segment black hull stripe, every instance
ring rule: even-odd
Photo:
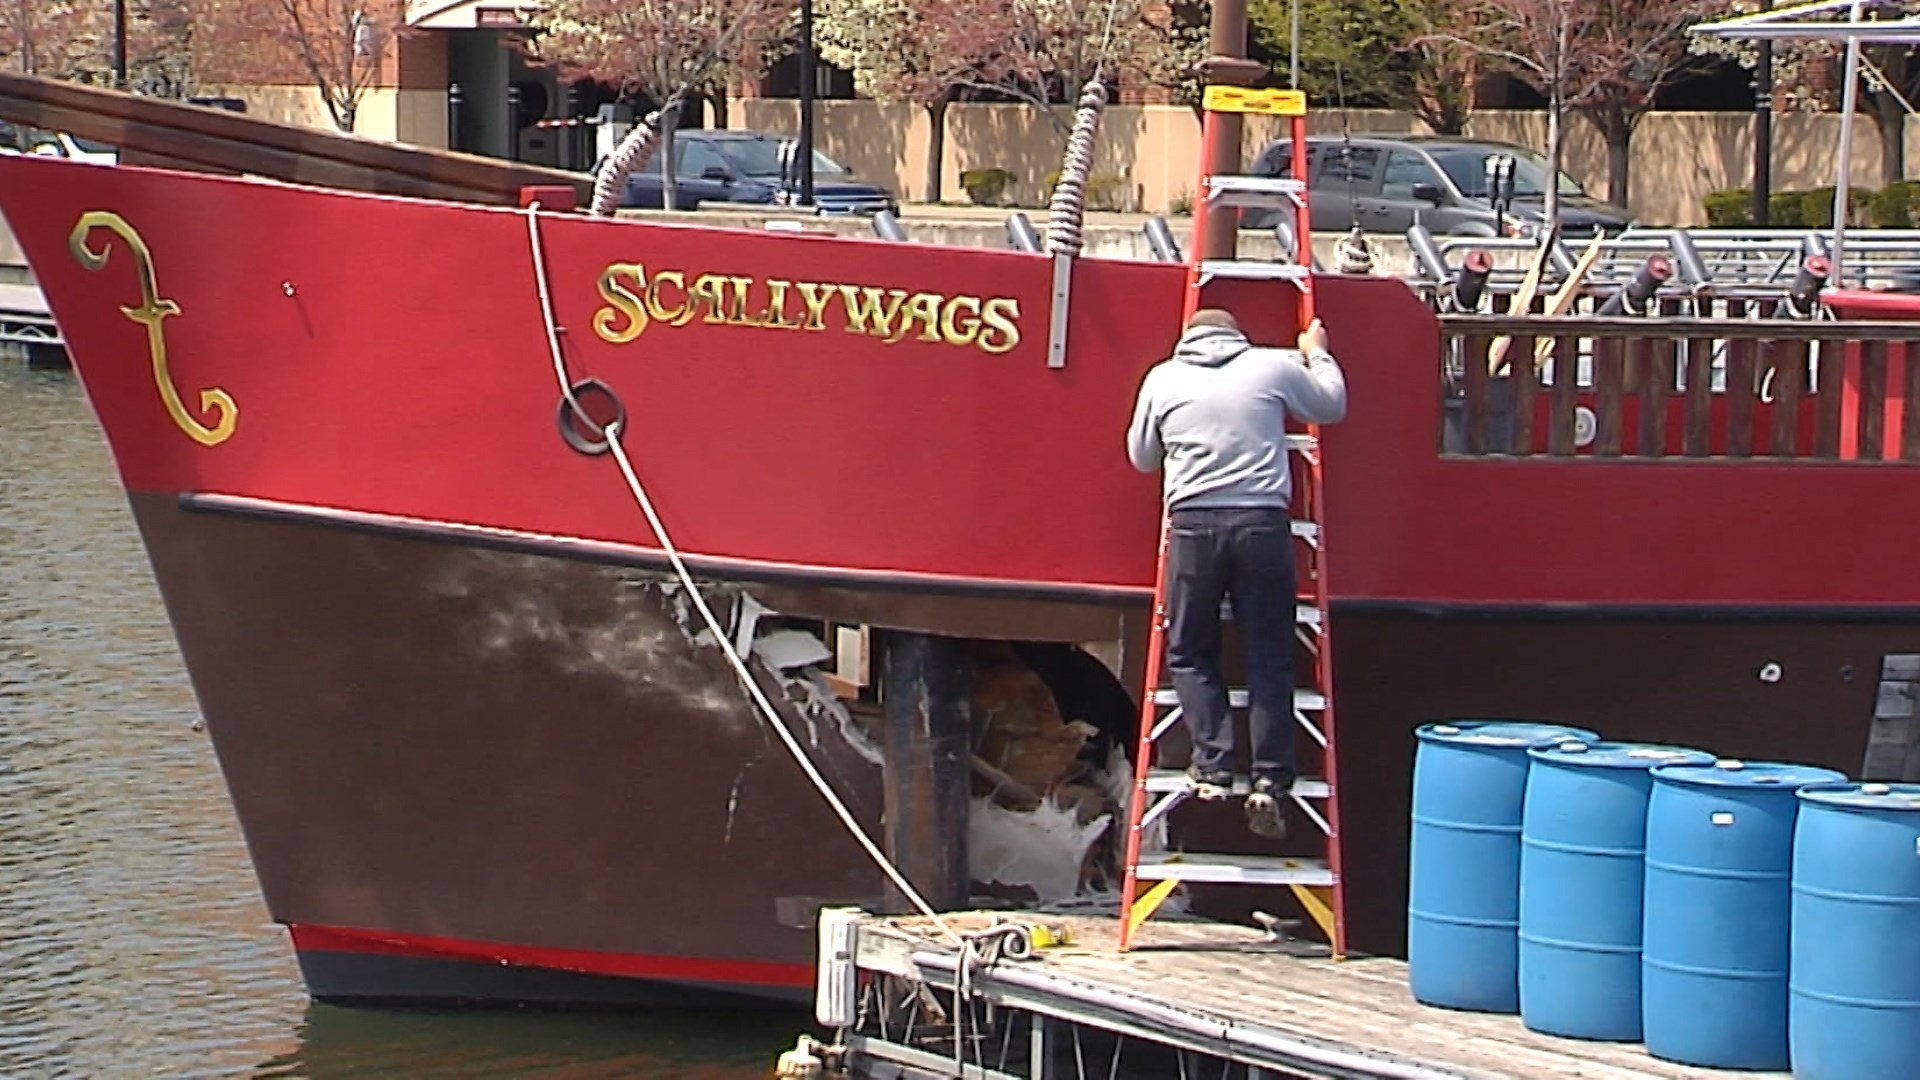
[[[1333,600],[1333,610],[1341,614],[1447,620],[1524,620],[1558,622],[1758,622],[1879,624],[1920,622],[1920,605],[1573,603],[1569,602],[1493,603],[1356,598]],[[614,543],[226,495],[191,493],[178,496],[181,507],[187,511],[316,525],[352,531],[657,570],[671,567],[663,552]],[[826,567],[682,553],[694,573],[721,580],[861,589],[870,591],[1070,603],[1122,608],[1142,607],[1152,600],[1149,589],[1123,586],[1021,582],[905,572]]]
[[[664,552],[608,542],[225,495],[190,493],[179,496],[180,506],[186,511],[318,525],[374,534],[465,545],[522,553],[565,557],[588,562],[658,570],[671,569]],[[1124,586],[1022,582],[921,573],[829,567],[682,553],[683,560],[696,575],[720,580],[848,588],[905,593],[1062,602],[1117,607],[1141,607],[1151,601],[1151,589]]]

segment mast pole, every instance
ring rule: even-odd
[[[1214,0],[1210,26],[1210,56],[1200,65],[1205,82],[1211,85],[1249,86],[1267,73],[1265,66],[1247,58],[1247,0]],[[1232,259],[1237,251],[1238,216],[1231,207],[1219,208],[1218,212],[1204,213],[1205,192],[1195,192],[1195,247],[1201,260]],[[1212,135],[1202,141],[1207,175],[1232,175],[1241,172],[1241,143],[1244,131],[1243,117],[1237,113],[1215,113],[1206,118]],[[1301,238],[1298,242],[1307,243],[1311,238]]]

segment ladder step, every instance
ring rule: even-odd
[[[1309,270],[1295,263],[1242,260],[1206,260],[1199,265],[1199,275],[1202,282],[1215,278],[1228,278],[1245,280],[1306,282],[1309,277]]]
[[[1317,543],[1320,535],[1319,525],[1315,522],[1307,520],[1292,520],[1291,525],[1291,533],[1294,537],[1305,539],[1312,543]]]
[[[1316,444],[1315,438],[1311,435],[1304,433],[1288,433],[1285,437],[1286,444],[1290,450],[1305,452],[1314,448]]]
[[[1311,603],[1297,602],[1295,609],[1295,623],[1317,631],[1322,626],[1322,619],[1318,607]],[[1220,617],[1224,620],[1233,620],[1235,617],[1231,601],[1223,601],[1220,607]]]
[[[1147,790],[1152,793],[1185,792],[1187,785],[1184,770],[1154,769],[1149,772],[1147,780]],[[1289,794],[1300,798],[1325,799],[1330,796],[1330,789],[1323,779],[1316,777],[1297,778]],[[1250,778],[1237,776],[1233,788],[1233,796],[1242,797],[1250,793]]]
[[[1205,178],[1209,202],[1219,205],[1260,208],[1277,208],[1301,205],[1306,192],[1306,184],[1289,177],[1274,177],[1239,175],[1216,175]]]
[[[1293,857],[1179,853],[1142,854],[1136,877],[1145,880],[1172,879],[1189,882],[1261,885],[1287,885],[1332,886],[1336,878],[1323,860]]]
[[[1326,701],[1324,695],[1315,690],[1296,689],[1293,696],[1294,710],[1305,712],[1325,711]],[[1250,694],[1245,688],[1235,687],[1228,690],[1229,707],[1236,709],[1246,709],[1250,703]],[[1161,706],[1175,706],[1179,704],[1177,693],[1170,687],[1162,687],[1154,691],[1154,704]]]

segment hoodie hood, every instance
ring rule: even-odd
[[[1172,359],[1199,366],[1214,367],[1220,366],[1252,347],[1247,338],[1240,332],[1222,327],[1203,326],[1188,329],[1180,339],[1172,355]]]

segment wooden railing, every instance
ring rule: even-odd
[[[1824,322],[1775,319],[1622,318],[1442,315],[1441,446],[1442,454],[1656,459],[1753,458],[1861,462],[1920,462],[1920,322]]]

